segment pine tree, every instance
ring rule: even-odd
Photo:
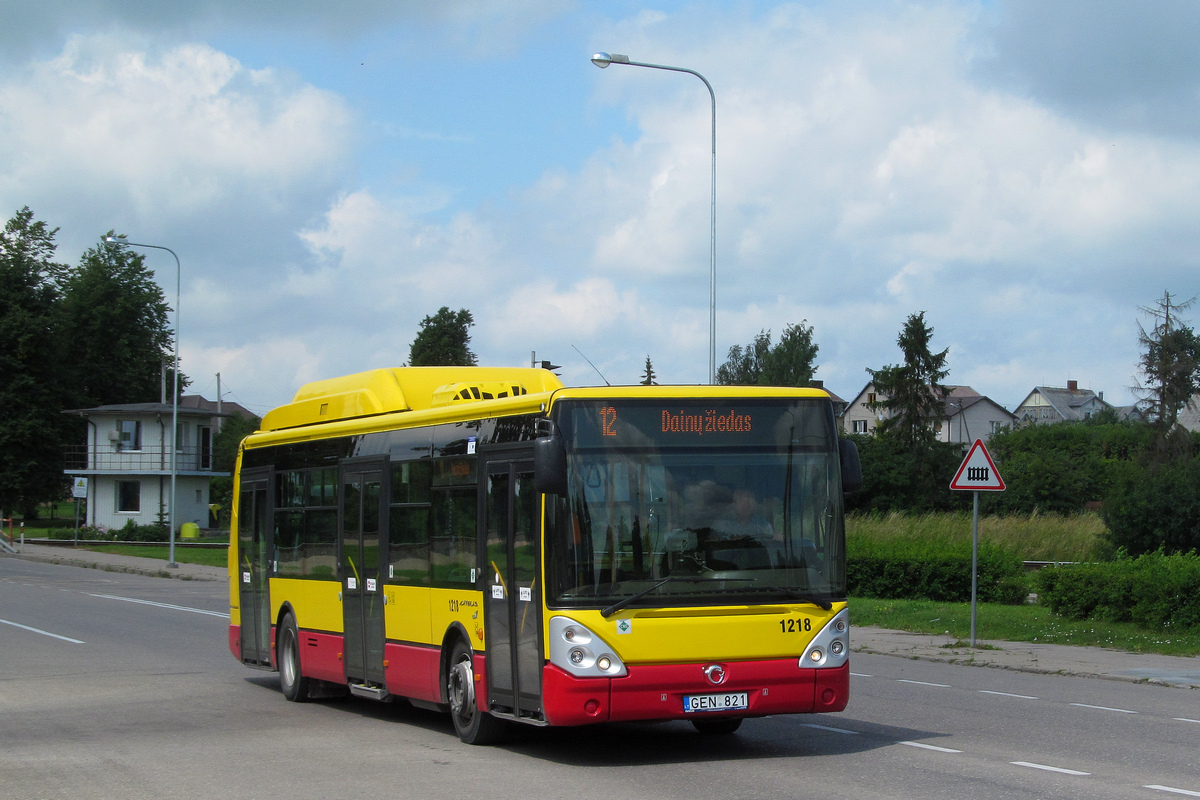
[[[946,366],[948,349],[935,354],[930,349],[933,329],[925,324],[925,311],[909,316],[896,341],[904,357],[903,364],[886,366],[879,370],[868,369],[877,392],[885,398],[875,403],[874,410],[886,410],[888,415],[879,423],[878,435],[896,438],[903,448],[915,453],[936,441],[936,434],[930,424],[945,414],[943,402],[949,391],[941,382],[949,372]]]
[[[1139,404],[1154,425],[1157,433],[1157,447],[1160,455],[1165,455],[1180,412],[1200,387],[1200,339],[1190,327],[1183,324],[1179,312],[1188,308],[1195,302],[1195,297],[1183,303],[1174,303],[1170,293],[1165,291],[1162,298],[1156,301],[1156,308],[1140,307],[1141,312],[1148,314],[1155,322],[1149,332],[1139,322],[1139,342],[1144,350],[1138,366],[1144,379],[1136,388],[1143,395]]]
[[[646,385],[650,386],[658,384],[655,373],[652,366],[651,360],[648,354],[646,357],[644,372],[641,381],[641,385]]]

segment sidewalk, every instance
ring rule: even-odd
[[[1094,647],[980,640],[976,643],[993,649],[974,648],[959,645],[956,637],[923,634],[869,627],[851,627],[851,652],[897,656],[906,658],[1027,672],[1073,675],[1200,689],[1200,657],[1182,657],[1131,653]],[[0,554],[4,557],[185,580],[226,581],[229,576],[224,568],[179,563],[176,568],[167,568],[164,560],[111,554],[27,543],[18,555]]]
[[[228,581],[228,573],[225,568],[183,563],[178,563],[176,567],[169,568],[164,560],[155,558],[130,556],[99,552],[60,546],[16,543],[19,553],[15,554],[0,553],[0,557],[13,558],[46,563],[59,564],[124,573],[185,580],[212,581]]]

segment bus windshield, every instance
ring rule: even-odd
[[[568,496],[548,498],[546,547],[547,603],[554,607],[596,607],[607,615],[626,607],[726,605],[789,601],[811,602],[824,607],[845,597],[844,534],[837,444],[829,401],[819,399],[711,399],[562,401],[554,411],[568,454]]]

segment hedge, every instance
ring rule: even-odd
[[[1039,601],[1058,614],[1076,620],[1091,619],[1114,622],[1131,622],[1146,628],[1200,630],[1200,557],[1195,553],[1167,555],[1161,551],[1132,558],[1125,556],[1114,561],[1049,567],[1038,574]]]
[[[945,602],[969,602],[971,594],[971,548],[957,544],[933,545],[927,542],[897,541],[885,544],[877,542],[851,547],[847,561],[848,593],[853,596],[893,599],[921,599]],[[1022,562],[1017,555],[992,545],[981,543],[979,550],[977,587],[978,601],[1014,604],[1024,602],[1028,592],[1028,584]]]

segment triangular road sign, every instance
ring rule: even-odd
[[[949,486],[953,490],[996,491],[1005,491],[1005,485],[981,439],[976,439]]]

